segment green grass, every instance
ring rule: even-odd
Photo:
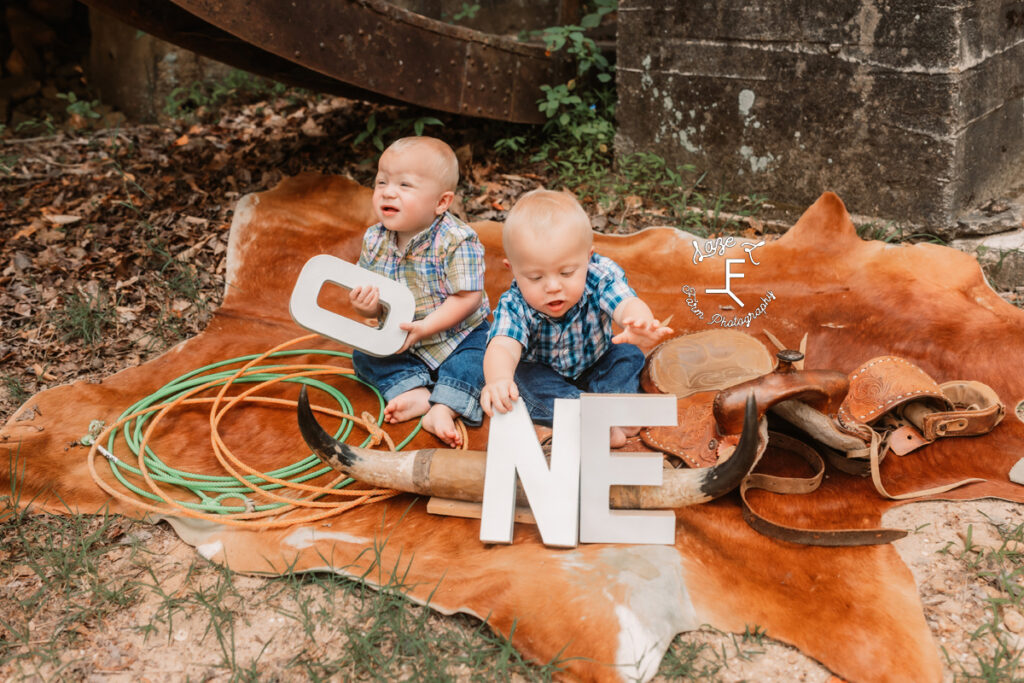
[[[880,241],[888,243],[925,242],[946,246],[947,242],[939,236],[926,232],[908,232],[906,227],[898,225],[893,221],[872,221],[855,226],[856,233],[865,241]]]
[[[184,299],[200,307],[205,307],[205,300],[202,294],[203,286],[195,267],[178,259],[171,254],[165,242],[161,240],[150,240],[147,245],[154,257],[161,283],[170,294]]]
[[[290,93],[293,97],[306,92],[299,89],[290,89],[283,84],[251,74],[234,68],[223,78],[194,81],[185,86],[179,86],[171,91],[164,102],[163,113],[170,118],[183,121],[195,121],[205,111],[212,111],[225,104],[246,99],[283,96]]]
[[[101,292],[94,295],[90,293],[72,292],[64,296],[64,305],[49,314],[50,321],[57,329],[63,341],[79,340],[88,346],[99,341],[106,330],[113,326],[116,321],[114,306]]]
[[[743,634],[728,634],[706,625],[698,632],[678,634],[666,652],[657,674],[670,680],[689,681],[712,681],[719,680],[719,675],[726,669],[733,658],[748,661],[764,652],[763,647],[764,631],[759,627],[748,627]],[[721,643],[717,648],[699,640],[701,633],[712,633],[721,636],[728,636],[729,644]]]
[[[185,561],[169,562],[162,551],[145,549],[146,539],[167,543],[169,531],[149,533],[150,526],[114,515],[36,514],[19,508],[18,494],[4,496],[0,519],[0,672],[9,680],[78,680],[105,672],[97,654],[112,646],[143,660],[121,674],[136,677],[161,664],[145,660],[149,649],[172,648],[177,677],[241,681],[287,680],[550,681],[566,663],[556,660],[540,666],[526,661],[507,638],[494,634],[486,624],[465,614],[447,618],[406,598],[411,558],[400,558],[391,566],[382,565],[383,545],[368,550],[371,566],[354,579],[328,572],[292,573],[267,578],[243,576],[188,552]],[[126,644],[122,632],[142,640],[141,648]]]
[[[67,652],[110,615],[128,608],[139,599],[140,588],[130,573],[111,571],[111,561],[120,566],[142,552],[138,545],[121,543],[122,534],[128,523],[120,517],[109,515],[90,516],[33,514],[17,508],[16,496],[7,496],[0,514],[0,545],[3,549],[0,575],[10,577],[0,598],[0,668],[18,661],[24,673],[40,671],[45,665],[51,676],[73,663],[67,659]]]
[[[10,374],[4,374],[0,376],[0,381],[6,391],[11,402],[16,405],[20,405],[26,401],[32,394],[24,388],[20,380],[16,377]]]
[[[970,525],[959,549],[950,544],[942,550],[960,560],[966,569],[982,583],[992,589],[986,601],[985,616],[980,626],[970,633],[969,660],[965,662],[954,658],[943,646],[942,650],[956,681],[988,681],[994,683],[1024,683],[1024,651],[1017,636],[1008,633],[1003,627],[1004,614],[1009,608],[1024,613],[1024,524],[1013,527],[1006,524],[995,524],[1002,543],[996,548],[978,546],[974,543],[973,529]]]

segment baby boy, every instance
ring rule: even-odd
[[[508,215],[503,230],[504,263],[515,277],[510,289],[503,294],[495,311],[484,361],[485,386],[481,394],[482,409],[489,415],[510,410],[515,400],[521,396],[534,422],[551,426],[555,398],[577,398],[582,393],[637,393],[645,356],[635,343],[654,344],[673,332],[660,324],[644,301],[629,287],[624,272],[615,262],[594,252],[592,230],[588,216],[571,194],[537,189],[522,197]],[[611,446],[621,447],[638,429],[614,427],[611,434]],[[612,321],[625,329],[613,337]]]
[[[453,420],[459,416],[469,425],[479,425],[483,418],[478,394],[483,383],[482,363],[486,342],[489,308],[484,286],[484,258],[482,246],[474,230],[448,212],[459,177],[457,158],[445,142],[428,136],[397,139],[380,157],[374,186],[373,207],[379,222],[366,230],[358,265],[407,285],[416,299],[415,321],[399,325],[408,335],[405,344],[395,355],[379,358],[357,351],[352,354],[356,375],[379,389],[386,400],[385,419],[392,424],[423,416],[423,427],[453,448],[462,442]],[[376,287],[359,286],[350,291],[351,304],[360,315],[379,319],[384,313]]]

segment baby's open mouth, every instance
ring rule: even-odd
[[[390,216],[398,213],[398,208],[391,206],[382,206],[380,210],[382,214]]]

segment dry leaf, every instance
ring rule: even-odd
[[[42,221],[34,220],[28,227],[24,228],[16,233],[15,234],[12,239],[17,239],[23,237],[27,238],[32,236],[42,225]]]
[[[53,229],[48,229],[36,234],[35,241],[40,244],[47,245],[64,240],[65,236],[65,233],[59,230]]]
[[[125,307],[116,307],[119,322],[132,322],[137,320],[137,316],[131,308]]]
[[[300,128],[300,131],[305,135],[309,137],[322,137],[326,136],[326,133],[320,125],[313,119],[307,119]]]
[[[45,220],[57,225],[68,225],[80,221],[81,217],[76,215],[54,214],[44,215]]]

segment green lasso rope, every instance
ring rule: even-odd
[[[207,365],[180,376],[128,408],[118,418],[117,422],[134,413],[142,413],[123,425],[123,439],[136,458],[145,457],[145,467],[154,481],[179,487],[191,492],[199,501],[181,500],[175,501],[186,508],[213,514],[229,514],[273,510],[288,504],[279,502],[254,505],[248,496],[256,489],[266,491],[283,488],[282,484],[267,481],[257,474],[241,477],[249,484],[242,484],[237,477],[190,473],[169,466],[147,445],[143,454],[139,452],[147,420],[165,404],[201,385],[214,382],[211,388],[221,386],[233,378],[232,383],[252,383],[278,379],[287,375],[274,371],[281,366],[267,365],[250,368],[245,376],[235,377],[237,370],[216,371],[222,367],[251,361],[265,354],[251,354]],[[105,456],[115,477],[128,489],[139,496],[158,502],[164,502],[161,497],[132,483],[125,472],[143,478],[142,470],[112,455],[118,431],[116,427],[109,432]],[[311,454],[304,459],[264,474],[264,476],[299,483],[314,479],[333,470],[323,464],[316,455]],[[309,377],[292,377],[281,381],[302,384],[324,391],[335,401],[342,413],[352,414],[353,407],[345,394],[329,384]],[[303,355],[322,355],[351,358],[350,353],[320,349],[276,351],[267,358]],[[354,375],[339,372],[339,376],[358,382],[371,389],[377,397],[379,408],[376,424],[382,425],[385,404],[377,389]],[[333,438],[346,441],[355,423],[344,418]],[[414,430],[394,448],[399,451],[414,438],[422,426],[419,422]],[[335,484],[334,489],[344,488],[355,480],[349,478]],[[359,446],[366,447],[372,439],[368,436]],[[224,501],[238,501],[230,505]]]

